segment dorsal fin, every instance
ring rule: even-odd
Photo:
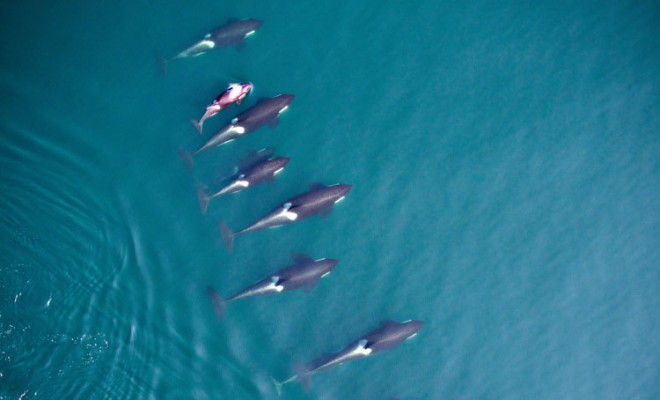
[[[303,290],[308,293],[312,291],[317,285],[319,281],[320,277],[318,277],[314,279],[309,281],[303,285]]]
[[[399,323],[395,321],[390,319],[391,320],[382,321],[379,327],[380,328],[384,328],[390,326],[395,326],[400,325]]]
[[[320,183],[316,182],[310,182],[308,185],[310,189],[311,190],[315,190],[323,188],[327,187],[326,186]]]
[[[316,261],[307,255],[302,253],[292,253],[291,256],[293,260],[294,260],[296,264],[300,264],[313,262]]]
[[[319,211],[321,218],[325,218],[330,215],[330,214],[332,211],[332,205],[330,205]]]

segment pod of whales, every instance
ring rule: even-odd
[[[193,153],[189,153],[179,147],[180,156],[189,169],[192,167],[192,158],[198,154],[211,148],[230,142],[259,128],[266,124],[274,128],[277,124],[279,115],[286,110],[295,96],[290,94],[281,94],[271,98],[262,98],[253,106],[240,113],[215,134],[203,145]]]
[[[366,357],[395,347],[418,334],[424,323],[412,320],[401,322],[388,320],[353,341],[337,352],[324,354],[307,363],[294,363],[295,374],[281,382],[271,378],[279,395],[284,385],[298,380],[306,390],[310,387],[313,374],[350,361]],[[268,275],[231,296],[224,298],[211,286],[206,287],[215,313],[219,319],[223,319],[227,304],[236,300],[279,293],[299,289],[310,291],[337,266],[338,260],[323,258],[315,260],[304,254],[297,253],[292,255],[294,263]],[[308,191],[288,199],[254,222],[235,232],[221,221],[220,230],[226,247],[231,253],[235,237],[241,234],[285,225],[304,220],[317,214],[324,218],[330,214],[335,204],[343,199],[353,187],[347,184],[338,184],[327,186],[314,182],[309,184]],[[194,152],[190,153],[179,146],[179,154],[188,168],[192,169],[193,158],[200,153],[234,140],[256,130],[265,125],[276,127],[280,114],[287,109],[295,96],[291,94],[281,94],[274,97],[259,99],[255,104],[241,112],[222,127]],[[250,153],[234,167],[229,175],[225,177],[222,185],[214,184],[217,189],[209,191],[197,184],[197,195],[202,213],[205,214],[211,199],[232,193],[236,193],[265,182],[274,183],[275,175],[283,170],[290,160],[286,157],[272,158],[274,151],[271,147]],[[163,73],[168,63],[176,59],[198,56],[216,48],[234,45],[239,50],[244,46],[245,40],[261,26],[262,21],[254,19],[229,19],[226,24],[208,33],[200,40],[168,60],[162,60]],[[208,106],[199,121],[191,120],[201,135],[204,121],[233,104],[241,102],[252,88],[252,83],[242,84],[232,84]]]

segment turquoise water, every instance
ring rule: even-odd
[[[660,90],[660,12],[656,2],[436,2],[364,2],[128,2],[5,2],[0,5],[0,133],[0,399],[276,399],[270,378],[288,378],[293,361],[309,361],[322,353],[335,351],[386,319],[426,321],[420,335],[394,350],[317,374],[309,394],[296,384],[285,386],[282,399],[652,399],[660,397],[660,285]],[[297,96],[275,130],[267,127],[196,158],[192,175],[177,156],[177,145],[193,150],[203,142],[188,119],[200,117],[206,104],[233,79],[254,82],[254,95],[206,123],[205,138],[260,97],[292,92]],[[327,219],[313,218],[298,224],[238,237],[233,254],[225,250],[216,225],[221,220],[238,229],[305,188],[309,181],[353,184],[353,190]],[[340,259],[339,265],[312,293],[294,292],[231,303],[223,321],[216,320],[205,290],[211,284],[226,296],[286,265],[292,252]],[[206,216],[200,213],[193,182],[210,182],[251,150],[269,146],[292,160],[275,183],[213,201]],[[263,19],[264,24],[239,53],[231,47],[172,63],[163,78],[153,54],[173,55],[231,17]]]

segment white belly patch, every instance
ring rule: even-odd
[[[292,211],[285,211],[284,214],[284,216],[288,219],[292,221],[294,221],[298,218],[298,214]]]
[[[201,43],[201,44],[210,49],[213,49],[215,46],[215,42],[211,40],[203,40]]]

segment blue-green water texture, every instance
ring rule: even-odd
[[[386,320],[426,322],[416,337],[391,350],[315,374],[309,392],[296,382],[283,386],[282,399],[659,399],[660,391],[660,7],[656,1],[345,1],[25,1],[2,1],[0,13],[0,399],[278,399],[271,377],[282,381],[294,373],[293,365],[342,348]],[[217,319],[205,288],[211,284],[225,297],[290,264],[294,252],[340,260],[337,268],[310,293],[300,290],[230,303],[224,319]],[[224,246],[218,223],[239,229],[306,189],[309,182],[352,184],[354,188],[327,218],[313,217],[296,224],[238,236],[231,254]],[[252,150],[266,147],[291,160],[275,182],[213,200],[205,216],[200,212],[195,183],[210,184]],[[222,126],[259,99],[283,93],[296,95],[275,129],[268,126],[196,157],[191,172],[178,156],[179,145],[192,152]],[[264,21],[242,50],[227,46],[197,57],[172,61],[163,77],[155,55],[171,57],[231,18],[256,18]],[[190,123],[229,82],[253,82],[250,96],[206,122],[201,137]]]

